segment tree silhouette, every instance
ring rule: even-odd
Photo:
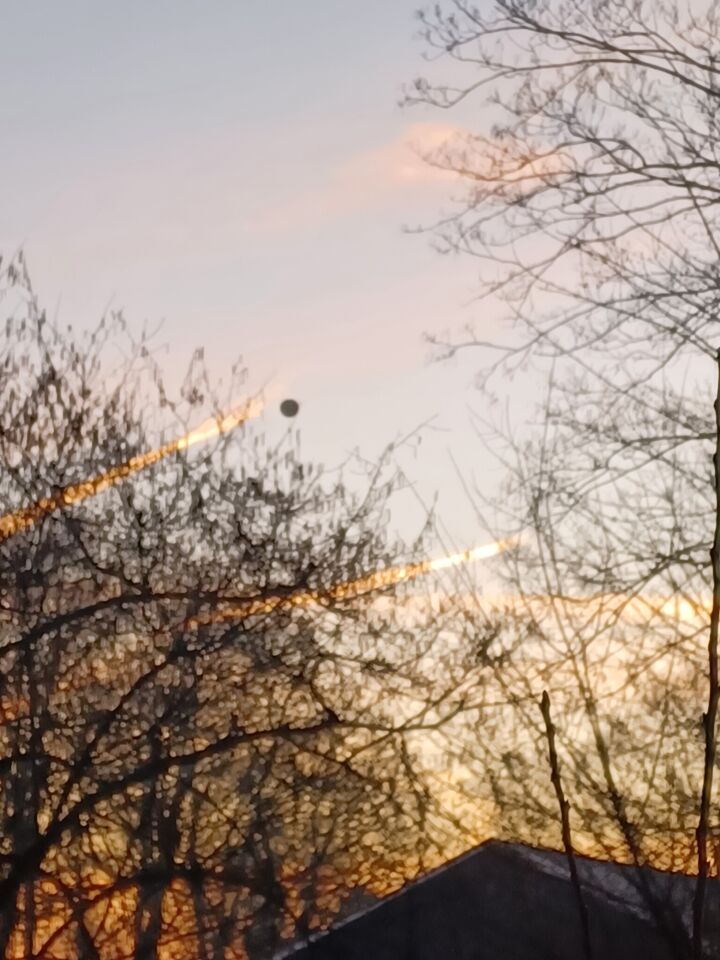
[[[335,589],[403,556],[384,531],[397,479],[386,461],[353,484],[300,460],[292,436],[272,447],[251,424],[220,435],[205,445],[172,453],[76,502],[66,491],[110,471],[236,401],[243,386],[242,371],[235,368],[224,397],[214,390],[197,354],[175,400],[165,390],[147,338],[133,339],[121,316],[108,318],[87,335],[48,323],[29,286],[22,257],[4,266],[2,295],[8,318],[0,351],[0,501],[5,519],[41,502],[51,503],[18,528],[4,524],[0,550],[0,957],[269,957],[284,939],[302,935],[332,917],[354,886],[397,883],[431,847],[432,799],[414,771],[415,741],[426,730],[437,731],[468,707],[465,691],[477,685],[478,661],[467,656],[476,644],[469,625],[445,641],[450,616],[416,602],[380,603],[379,593],[402,595],[401,586],[343,593]]]
[[[442,81],[419,79],[408,97],[465,116],[470,103],[484,102],[486,129],[461,128],[428,160],[457,174],[468,186],[461,202],[436,228],[445,248],[471,255],[479,265],[481,295],[502,308],[510,323],[501,336],[477,327],[435,342],[442,354],[473,347],[483,354],[482,387],[499,392],[499,378],[512,375],[540,400],[537,432],[494,421],[508,483],[494,503],[498,534],[522,533],[522,545],[506,558],[505,580],[510,629],[525,639],[520,657],[503,667],[505,706],[492,737],[495,790],[509,833],[544,839],[557,816],[549,800],[546,735],[536,704],[546,686],[552,699],[565,791],[569,794],[574,841],[593,852],[698,872],[694,904],[673,910],[644,889],[648,908],[679,956],[715,956],[720,948],[715,897],[707,894],[707,879],[717,872],[717,756],[719,565],[718,282],[720,159],[717,152],[720,93],[720,12],[716,3],[497,0],[486,7],[450,0],[422,15],[427,42],[448,69]]]

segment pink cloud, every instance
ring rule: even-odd
[[[251,221],[250,228],[260,232],[290,232],[301,228],[325,223],[377,206],[386,207],[393,196],[403,205],[417,192],[439,187],[446,189],[449,182],[457,181],[459,175],[428,163],[426,158],[463,132],[459,128],[448,125],[419,123],[407,126],[400,136],[381,146],[360,152],[339,163],[320,187],[304,190],[258,213]]]

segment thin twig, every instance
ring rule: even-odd
[[[693,905],[693,952],[696,960],[703,960],[703,928],[706,890],[709,867],[707,851],[711,801],[717,749],[717,718],[720,689],[718,674],[718,629],[720,621],[720,351],[716,358],[718,377],[716,397],[714,402],[716,437],[713,459],[715,504],[715,523],[713,543],[710,552],[713,587],[713,594],[708,645],[708,705],[703,717],[705,746],[703,779],[698,822],[696,831],[698,874]]]
[[[544,720],[548,746],[548,755],[551,772],[551,778],[560,810],[562,838],[567,860],[572,884],[576,894],[583,944],[583,953],[586,960],[592,960],[592,949],[590,935],[588,910],[584,897],[573,848],[569,816],[570,805],[564,794],[559,769],[559,762],[555,742],[555,728],[551,718],[549,694],[545,689],[540,702],[540,709]]]

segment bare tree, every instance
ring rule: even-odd
[[[388,887],[417,867],[418,856],[432,849],[432,804],[414,769],[413,743],[426,729],[436,732],[466,708],[480,668],[471,631],[453,629],[453,644],[444,641],[449,615],[425,615],[417,603],[380,603],[380,594],[403,595],[401,586],[363,587],[367,573],[408,555],[384,533],[396,477],[385,462],[353,484],[300,461],[292,437],[273,448],[248,424],[191,451],[160,446],[163,437],[184,432],[204,414],[224,411],[243,386],[242,371],[235,370],[224,397],[214,390],[197,355],[176,400],[167,395],[147,340],[134,341],[120,316],[107,319],[92,333],[80,336],[48,323],[32,295],[21,258],[4,266],[2,295],[8,318],[0,348],[0,952],[5,957],[270,957],[281,942],[330,919],[353,886]]]
[[[504,338],[470,325],[462,336],[434,341],[444,353],[473,347],[484,351],[483,386],[493,391],[500,375],[546,376],[550,387],[539,407],[543,425],[536,435],[501,424],[509,483],[498,502],[504,514],[500,532],[523,533],[522,547],[507,557],[506,582],[510,619],[532,642],[501,678],[516,729],[504,709],[496,734],[512,763],[496,774],[508,828],[543,837],[553,814],[535,771],[543,760],[545,734],[530,707],[551,679],[565,764],[572,772],[574,834],[586,848],[629,860],[696,871],[698,879],[691,909],[686,902],[673,912],[647,888],[642,895],[679,955],[716,956],[720,941],[707,881],[717,870],[718,559],[718,398],[720,190],[720,9],[716,2],[499,0],[482,8],[464,0],[448,0],[420,17],[431,51],[446,60],[446,81],[418,80],[409,97],[459,114],[458,133],[428,160],[454,172],[468,185],[458,204],[436,227],[442,244],[477,259],[482,297],[502,303],[511,323]],[[461,126],[471,104],[484,103],[485,130]]]

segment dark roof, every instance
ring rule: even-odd
[[[345,920],[288,955],[294,960],[498,960],[583,960],[583,949],[577,901],[564,854],[521,845],[491,841],[410,884],[359,915]],[[694,880],[686,876],[578,857],[577,862],[589,916],[594,960],[677,960],[689,956],[688,935]]]

